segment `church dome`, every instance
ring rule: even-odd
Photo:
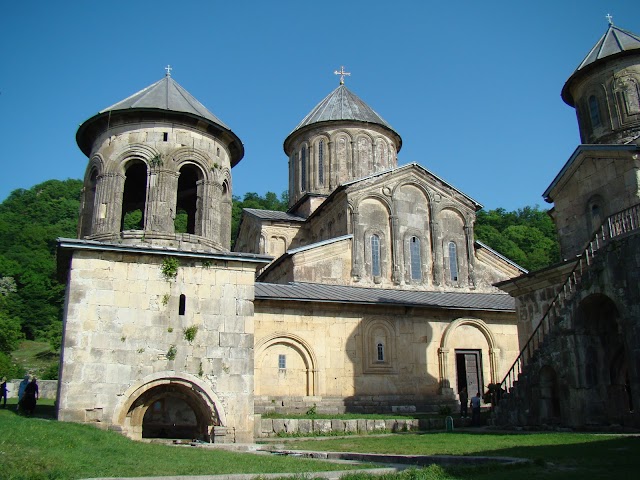
[[[640,36],[620,28],[610,23],[607,30],[603,36],[599,39],[566,82],[562,90],[561,96],[566,103],[571,106],[575,106],[575,101],[571,90],[574,83],[580,78],[605,61],[628,55],[640,54]]]
[[[636,141],[640,136],[640,36],[615,26],[609,17],[610,23],[605,33],[592,48],[563,86],[561,96],[565,102],[576,110],[582,144],[622,144]]]
[[[320,202],[341,184],[365,177],[397,167],[397,155],[402,145],[402,138],[379,114],[346,87],[341,79],[340,85],[312,109],[287,137],[284,142],[284,150],[289,159],[289,207],[307,215],[316,208]],[[348,75],[342,71],[335,74]]]
[[[287,152],[288,143],[295,134],[306,127],[313,126],[327,122],[349,121],[356,122],[360,122],[378,125],[388,130],[397,141],[397,151],[401,149],[402,142],[401,138],[387,122],[368,105],[346,87],[342,84],[333,91],[312,109],[310,113],[297,125],[284,142],[285,150]]]
[[[105,109],[86,121],[80,126],[76,135],[77,143],[85,155],[89,156],[95,134],[111,121],[125,117],[129,117],[138,121],[143,115],[145,119],[153,119],[159,115],[165,118],[172,119],[184,124],[192,124],[205,128],[209,134],[219,137],[228,144],[231,155],[231,165],[235,166],[244,156],[244,148],[239,138],[218,118],[168,74],[165,77],[151,85]]]

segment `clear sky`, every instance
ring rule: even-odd
[[[432,1],[329,0],[141,1],[31,1],[5,1],[0,9],[0,155],[3,171],[0,180],[0,201],[16,188],[28,188],[47,179],[83,178],[87,160],[74,142],[77,126],[94,114],[164,77],[166,64],[173,66],[172,77],[232,129],[245,144],[245,157],[233,170],[233,194],[281,192],[287,188],[287,161],[281,144],[298,122],[339,84],[333,72],[342,65],[352,74],[345,81],[347,87],[380,114],[404,139],[398,164],[417,162],[489,209],[500,207],[512,210],[528,205],[548,206],[540,196],[580,142],[574,110],[559,97],[563,84],[607,28],[606,14],[610,13],[616,26],[640,34],[640,0]]]

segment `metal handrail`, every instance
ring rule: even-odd
[[[589,271],[593,259],[598,251],[609,241],[614,238],[638,229],[640,225],[640,203],[614,214],[608,217],[596,231],[581,255],[577,259],[574,267],[552,301],[548,306],[543,316],[525,345],[500,384],[500,392],[508,393],[513,389],[515,381],[522,372],[527,363],[540,346],[545,337],[550,331],[555,322],[551,322],[559,316],[561,309],[572,297],[577,290],[583,275]],[[502,396],[498,395],[497,401]]]

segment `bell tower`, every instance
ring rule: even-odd
[[[231,197],[231,168],[243,158],[244,150],[241,141],[231,130],[174,80],[168,67],[164,78],[129,97],[101,111],[81,125],[76,136],[79,147],[90,160],[85,175],[78,234],[80,238],[101,241],[117,241],[132,244],[142,242],[163,246],[226,252],[230,248]]]

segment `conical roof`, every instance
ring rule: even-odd
[[[121,101],[101,111],[103,113],[111,111],[131,109],[137,108],[142,109],[156,109],[188,113],[202,117],[227,129],[230,129],[225,124],[205,107],[170,76],[166,75],[164,78]]]
[[[570,105],[574,105],[573,98],[569,90],[571,82],[584,71],[601,60],[617,55],[632,53],[640,53],[640,36],[620,28],[610,23],[607,30],[585,57],[565,84],[562,91],[562,97],[564,101]]]
[[[159,115],[166,116],[188,124],[204,124],[209,132],[218,136],[228,143],[231,154],[231,166],[236,165],[242,158],[244,154],[244,148],[240,140],[231,129],[205,107],[193,96],[167,74],[164,78],[130,96],[103,110],[83,123],[79,128],[75,138],[81,150],[88,156],[90,152],[93,139],[100,129],[106,127],[118,117],[134,116],[138,118],[142,115],[150,118]]]
[[[378,114],[367,104],[345,86],[341,84],[311,110],[311,111],[295,128],[290,134],[285,141],[285,146],[290,137],[299,130],[310,125],[326,122],[337,121],[351,121],[364,122],[379,125],[391,131],[398,139],[398,149],[400,148],[401,140],[397,132]]]

